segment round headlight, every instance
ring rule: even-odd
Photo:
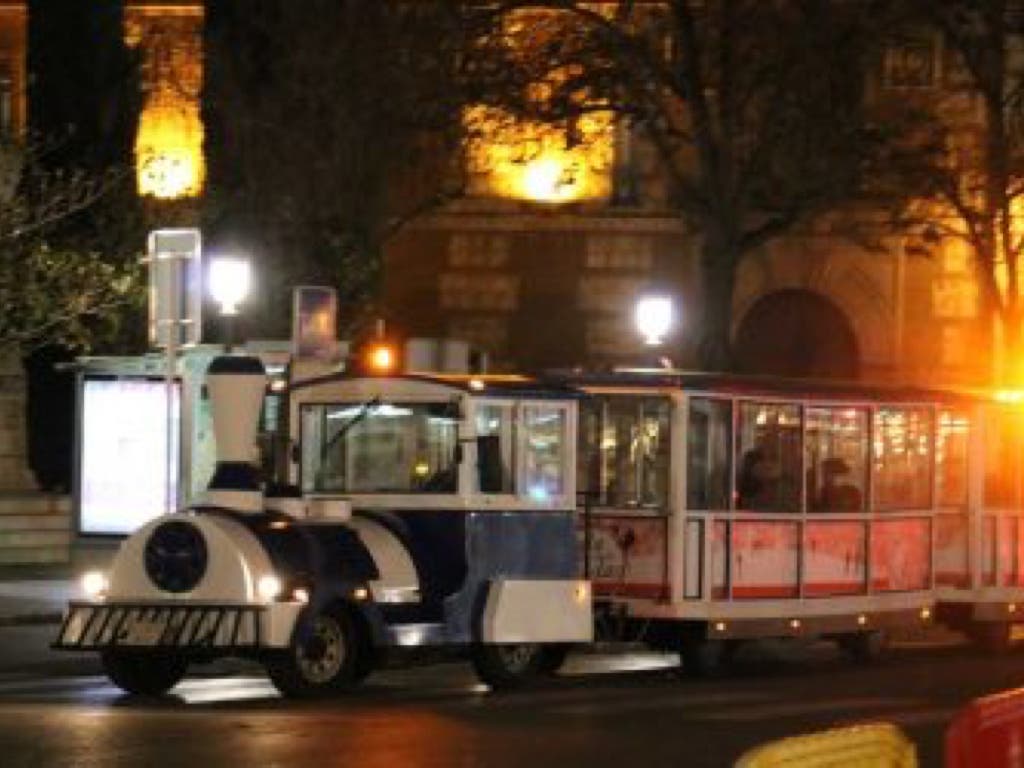
[[[262,600],[269,601],[273,600],[281,594],[282,588],[281,580],[276,575],[265,575],[260,577],[257,583],[257,593]]]
[[[179,593],[194,589],[202,579],[207,569],[208,556],[206,542],[200,530],[192,524],[181,521],[168,521],[156,527],[145,546],[144,563],[147,575],[157,587],[165,591]]]
[[[80,583],[82,590],[86,596],[93,599],[103,597],[107,591],[109,586],[109,581],[107,577],[104,573],[97,571],[91,571],[84,574],[81,578]]]

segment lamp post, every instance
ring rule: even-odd
[[[230,353],[233,345],[234,319],[239,313],[239,305],[248,295],[251,279],[251,271],[249,261],[243,258],[222,256],[213,258],[210,263],[208,281],[211,295],[218,304],[225,324],[225,342],[226,352]]]
[[[636,302],[634,309],[634,321],[636,328],[644,340],[645,344],[650,347],[657,347],[663,344],[665,338],[671,331],[675,323],[675,311],[672,299],[664,295],[647,295],[639,298]],[[659,362],[662,367],[671,367],[671,361],[664,357],[660,357]]]
[[[675,314],[672,300],[666,296],[660,295],[652,295],[639,298],[635,304],[634,317],[636,327],[648,346],[657,346],[663,343],[665,337],[670,331],[675,321]]]

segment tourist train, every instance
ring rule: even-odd
[[[376,373],[364,370],[293,376],[283,392],[271,392],[260,360],[243,355],[215,358],[206,375],[219,456],[209,490],[196,504],[148,523],[125,540],[107,572],[86,575],[87,598],[70,603],[54,647],[97,650],[112,682],[131,693],[160,694],[175,686],[191,664],[229,655],[258,659],[285,696],[317,696],[351,687],[392,657],[425,649],[464,654],[491,688],[509,688],[557,671],[569,649],[599,640],[629,640],[680,653],[683,672],[699,675],[722,663],[741,642],[758,638],[825,637],[859,659],[874,655],[890,629],[939,620],[990,646],[1006,646],[1024,634],[1024,509],[1022,505],[1020,405],[983,394],[749,378],[659,370],[535,377]],[[262,477],[253,458],[262,415],[272,396],[281,416],[277,434],[266,436]]]

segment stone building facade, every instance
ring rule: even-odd
[[[648,290],[668,291],[678,301],[680,322],[666,349],[675,364],[696,365],[693,324],[700,297],[696,258],[701,233],[688,231],[667,203],[666,185],[653,152],[616,121],[596,118],[582,127],[573,148],[539,126],[497,127],[465,148],[470,184],[465,198],[410,223],[386,246],[383,303],[391,321],[409,335],[463,338],[485,351],[494,367],[526,369],[571,365],[597,366],[650,361],[632,328],[631,313],[635,297]],[[836,235],[828,223],[771,243],[744,263],[734,295],[733,335],[741,362],[754,371],[785,363],[782,347],[818,348],[823,358],[811,364],[867,379],[950,383],[986,381],[993,363],[977,351],[986,348],[969,254],[951,242],[922,248],[915,240],[892,236],[870,250]],[[200,111],[202,3],[127,0],[125,40],[141,49],[146,97],[136,146],[141,193],[169,197],[201,191],[204,171]],[[957,66],[934,37],[895,39],[883,62],[880,85],[896,97],[947,94],[958,84]],[[0,124],[18,128],[25,125],[25,4],[20,0],[0,0]],[[467,114],[467,122],[488,120],[486,111]]]

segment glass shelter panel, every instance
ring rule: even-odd
[[[801,420],[800,407],[795,405],[748,402],[739,404],[737,444],[737,506],[741,509],[766,511],[797,512],[801,511],[802,467],[801,444]]]
[[[551,405],[527,405],[522,407],[522,423],[524,448],[524,479],[526,492],[530,498],[541,501],[563,494],[565,489],[567,413],[564,407]]]
[[[450,403],[419,404],[375,402],[363,404],[338,404],[303,406],[302,413],[303,490],[316,492],[373,493],[454,493],[457,489],[457,414]]]
[[[478,488],[481,493],[508,494],[515,494],[516,455],[515,424],[513,416],[513,408],[511,404],[477,404],[475,421],[478,477]]]
[[[875,506],[881,510],[906,509],[924,509],[931,506],[932,467],[932,413],[927,407],[884,407],[877,410],[874,437],[874,480]]]
[[[840,407],[836,408],[808,407],[805,414],[806,431],[805,438],[808,509],[814,511],[863,511],[867,496],[868,412],[862,408]]]
[[[949,410],[941,410],[938,415],[938,421],[936,435],[936,481],[938,506],[947,508],[966,506],[968,489],[967,478],[970,422],[966,413]]]
[[[705,398],[691,398],[689,405],[687,440],[687,507],[694,510],[724,510],[729,508],[731,468],[732,414],[732,402]]]

